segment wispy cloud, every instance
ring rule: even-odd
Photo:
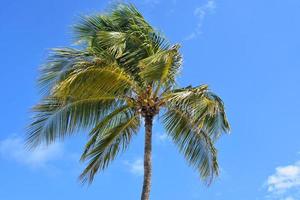
[[[206,3],[194,9],[194,15],[197,19],[197,24],[195,30],[187,36],[186,36],[185,40],[191,40],[195,38],[202,33],[202,28],[204,20],[208,14],[210,14],[214,12],[216,8],[216,1],[214,0],[208,0]]]
[[[0,157],[3,159],[11,160],[27,166],[33,168],[45,167],[50,161],[53,161],[61,158],[62,157],[64,152],[63,147],[61,143],[57,143],[47,146],[43,145],[39,147],[32,151],[29,151],[24,148],[24,141],[21,137],[13,136],[2,140],[0,140]]]
[[[275,169],[275,173],[269,176],[266,182],[268,192],[271,199],[288,200],[295,200],[295,198],[299,199],[300,181],[300,161],[299,161],[294,164],[285,166],[280,166]]]
[[[160,134],[157,136],[159,140],[160,141],[164,142],[165,141],[168,139],[168,135],[165,133],[161,134]]]
[[[143,163],[143,159],[139,158],[131,162],[129,161],[125,161],[125,164],[128,168],[131,173],[138,176],[142,176],[144,172]]]
[[[169,136],[165,133],[155,133],[154,136],[155,142],[159,144],[165,143],[169,141],[170,140]]]

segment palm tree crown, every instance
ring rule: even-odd
[[[151,140],[152,120],[158,113],[162,114],[162,122],[167,132],[191,166],[198,170],[203,180],[210,182],[214,176],[218,174],[217,151],[214,146],[215,141],[224,133],[229,132],[229,125],[227,121],[222,100],[208,89],[207,85],[179,88],[176,83],[176,78],[180,71],[182,60],[178,44],[171,46],[161,34],[148,24],[139,11],[132,5],[120,4],[107,13],[82,18],[75,28],[76,41],[79,48],[66,48],[54,49],[47,62],[42,68],[38,83],[43,94],[43,99],[34,108],[34,115],[27,134],[27,142],[30,147],[35,147],[44,142],[48,145],[58,139],[62,139],[82,129],[89,130],[89,137],[80,159],[88,163],[79,178],[84,182],[92,182],[96,173],[106,168],[119,152],[124,151],[128,146],[132,137],[138,133],[143,118],[146,128],[145,159],[145,173],[148,172],[150,183],[151,167]],[[147,183],[143,182],[147,192]],[[142,197],[143,200],[150,197]]]

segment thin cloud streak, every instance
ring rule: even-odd
[[[142,176],[144,172],[143,161],[143,159],[139,158],[131,162],[129,161],[125,161],[125,165],[126,165],[130,172],[131,173],[137,176]]]
[[[215,0],[208,0],[204,5],[197,7],[194,11],[194,15],[197,19],[197,24],[195,30],[187,36],[186,36],[184,40],[190,40],[194,39],[199,35],[203,32],[202,31],[203,23],[207,15],[212,13],[214,12],[216,8],[216,4]]]
[[[170,141],[170,137],[166,134],[168,133],[161,133],[158,132],[154,133],[154,138],[156,143],[159,144],[165,143],[169,141]]]

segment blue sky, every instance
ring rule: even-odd
[[[300,37],[300,11],[300,0],[253,0],[249,1],[231,0],[227,1],[215,0],[191,0],[187,1],[171,0],[140,0],[133,1],[151,23],[160,30],[173,42],[181,42],[184,59],[183,71],[179,80],[181,85],[208,83],[225,101],[228,115],[232,128],[231,135],[223,137],[218,143],[221,175],[209,188],[202,183],[195,172],[189,167],[165,134],[158,121],[155,122],[154,136],[152,200],[170,199],[175,200],[195,200],[199,199],[222,200],[300,200],[300,136],[299,132],[300,94]],[[0,49],[1,69],[0,88],[1,92],[0,105],[1,114],[0,123],[0,199],[10,200],[27,199],[35,200],[72,199],[139,199],[142,180],[141,160],[143,153],[143,132],[135,139],[127,152],[119,157],[105,172],[98,175],[93,185],[89,187],[81,186],[77,179],[83,165],[78,162],[86,137],[83,133],[47,148],[41,147],[35,152],[26,152],[22,147],[24,131],[30,115],[29,110],[40,98],[35,84],[38,66],[45,60],[49,48],[72,45],[72,26],[81,14],[91,14],[106,9],[110,2],[101,0],[45,0],[41,1],[35,0],[2,0],[0,8]]]

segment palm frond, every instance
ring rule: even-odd
[[[174,85],[176,76],[178,75],[181,64],[181,57],[178,51],[178,47],[173,47],[175,48],[167,49],[169,50],[160,51],[153,55],[144,59],[139,62],[140,71],[140,75],[145,81],[149,83],[154,82],[152,81],[157,82],[157,92],[163,84],[165,86]]]
[[[81,157],[81,160],[84,160],[90,150],[93,149],[97,141],[102,135],[104,133],[113,125],[120,121],[120,117],[122,117],[126,111],[127,113],[129,108],[130,110],[130,106],[126,105],[123,106],[119,107],[114,110],[98,122],[94,128],[90,131],[89,135],[90,139],[89,140],[86,144],[84,150],[84,151]]]
[[[115,96],[104,96],[102,97],[82,99],[75,101],[66,101],[53,97],[49,97],[45,98],[42,102],[33,108],[34,114],[32,118],[32,121],[28,128],[27,137],[26,141],[29,148],[33,148],[45,141],[47,145],[53,142],[57,139],[62,139],[66,136],[69,135],[82,128],[87,128],[96,124],[101,116],[105,115],[112,109],[116,106],[123,102],[117,101]]]
[[[219,171],[218,167],[217,156],[217,151],[214,146],[213,142],[209,136],[202,130],[198,128],[196,124],[194,124],[189,114],[177,108],[169,108],[163,116],[163,122],[166,130],[180,150],[184,155],[189,164],[199,171],[201,178],[210,183],[213,179],[213,177],[217,176]]]
[[[83,98],[96,97],[99,95],[105,96],[106,95],[121,95],[125,96],[130,93],[140,90],[138,84],[122,69],[118,67],[114,66],[101,68],[95,67],[91,67],[83,70],[77,71],[63,81],[59,83],[55,89],[54,95],[63,98]]]
[[[129,37],[128,38],[128,34],[122,32],[110,31],[99,31],[97,34],[97,36],[94,41],[95,44],[93,46],[101,49],[112,55],[117,59],[121,57],[125,51],[127,41]]]
[[[87,166],[82,173],[79,178],[83,183],[87,182],[91,183],[93,181],[94,177],[97,172],[105,169],[111,161],[113,161],[119,152],[125,150],[128,146],[133,135],[133,134],[137,133],[139,127],[140,121],[139,117],[132,112],[124,112],[116,118],[112,118],[107,122],[108,127],[105,129],[94,129],[92,134],[97,134],[97,138],[91,148],[83,154],[81,159],[84,161],[88,160]]]
[[[164,105],[166,109],[166,112],[163,117],[163,121],[166,129],[190,164],[199,170],[201,177],[208,181],[208,183],[212,180],[214,176],[218,175],[217,151],[213,144],[224,132],[228,132],[230,128],[226,116],[223,101],[209,90],[207,85],[200,85],[202,86],[194,87],[190,86],[185,88],[182,88],[167,92],[163,96]]]
[[[122,3],[112,7],[111,11],[106,13],[90,16],[82,17],[81,21],[74,27],[76,36],[79,41],[84,40],[90,46],[94,41],[98,37],[100,32],[107,33],[112,32],[112,33],[116,32],[126,34],[130,41],[126,41],[129,43],[134,44],[135,47],[142,48],[147,51],[148,55],[151,55],[159,50],[167,50],[168,45],[164,37],[159,33],[147,22],[139,11],[131,4]],[[130,52],[135,49],[130,48]]]
[[[58,83],[63,80],[71,73],[77,69],[85,64],[92,62],[93,58],[93,55],[86,51],[69,48],[64,48],[60,49],[53,49],[51,55],[48,59],[48,62],[41,67],[40,76],[38,80],[38,84],[41,89],[42,93],[48,93]]]
[[[126,32],[130,32],[134,31],[141,30],[147,35],[150,29],[151,32],[152,27],[146,22],[140,12],[131,4],[119,4],[114,6],[110,12],[105,13],[92,16],[82,17],[80,22],[74,27],[76,35],[79,40],[88,40],[88,41],[92,38],[96,36],[99,31],[105,31]]]
[[[222,135],[220,134],[229,132],[230,128],[226,115],[224,105],[221,99],[217,95],[213,93],[209,90],[207,85],[203,85],[196,87],[189,87],[175,90],[171,92],[164,94],[164,101],[167,102],[167,106],[174,108],[178,108],[189,114],[193,119],[194,123],[197,124],[198,128],[203,130],[209,134],[215,140],[219,138]]]
[[[120,3],[114,7],[113,7],[110,18],[116,23],[118,28],[125,32],[139,31],[141,33],[147,35],[148,33],[153,31],[153,29],[149,23],[145,20],[143,16],[136,8],[133,4]]]
[[[109,16],[105,15],[96,15],[92,16],[83,16],[78,24],[74,26],[75,35],[77,40],[77,42],[83,42],[81,41],[89,42],[92,38],[96,36],[99,31],[115,31],[117,28],[113,21]]]
[[[157,31],[154,32],[150,33],[149,36],[151,43],[152,41],[153,52],[156,53],[159,51],[163,51],[167,50],[171,48],[169,43],[163,34]]]

